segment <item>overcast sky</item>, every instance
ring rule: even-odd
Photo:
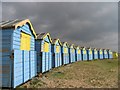
[[[5,2],[7,3],[2,3],[2,18],[3,20],[20,19],[24,19],[28,18],[32,22],[33,26],[37,33],[45,32],[49,32],[50,33],[52,38],[58,38],[62,41],[66,41],[69,43],[81,46],[85,46],[87,47],[89,46],[99,48],[109,48],[113,50],[113,51],[117,51],[118,49],[118,9],[117,2],[102,2],[84,2],[86,3],[80,2],[75,3],[65,2],[44,2],[24,3],[17,2],[15,3],[11,3]]]

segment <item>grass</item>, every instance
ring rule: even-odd
[[[97,60],[89,61],[77,62],[67,65],[61,67],[55,68],[52,70],[44,74],[42,78],[38,77],[36,77],[29,82],[24,85],[20,86],[19,88],[23,87],[27,85],[28,88],[117,88],[118,86],[118,61],[117,59],[111,60],[106,59],[104,60]]]

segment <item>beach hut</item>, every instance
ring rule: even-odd
[[[107,49],[108,57],[108,59],[112,59],[113,57],[113,52],[109,49]]]
[[[39,73],[43,73],[50,70],[52,67],[52,52],[51,48],[52,44],[52,40],[50,34],[48,33],[39,33],[41,34],[37,34],[37,39],[35,43],[35,48],[37,52],[37,72]]]
[[[98,57],[99,59],[103,59],[103,50],[102,49],[98,49]]]
[[[85,60],[87,60],[87,54],[86,47],[81,47],[82,57],[83,62]]]
[[[76,45],[75,52],[76,61],[81,61],[82,59],[81,49],[78,45],[77,47]]]
[[[98,52],[96,48],[94,48],[92,49],[93,59],[98,59]]]
[[[53,40],[52,48],[53,58],[52,65],[53,69],[54,67],[58,67],[62,65],[62,59],[61,48],[62,44],[60,40],[58,39],[53,39],[52,42]]]
[[[87,48],[86,47],[87,53],[87,60],[93,60],[93,56],[91,47]]]
[[[62,65],[69,64],[69,54],[68,50],[69,46],[67,42],[62,42]]]
[[[76,61],[75,52],[75,48],[74,44],[70,44],[72,45],[69,45],[69,59],[70,61],[68,62],[72,63]]]
[[[14,20],[4,21],[0,23],[0,29],[2,33],[1,40],[2,41],[0,45],[3,45],[1,47],[0,53],[2,53],[2,55],[0,57],[0,84],[1,86],[0,87],[13,88],[14,88],[19,85],[27,81],[33,77],[36,76],[36,55],[35,46],[34,48],[35,42],[36,34],[31,23],[29,19],[21,20],[15,19],[17,20]]]
[[[108,59],[108,53],[106,49],[103,49],[103,59]]]

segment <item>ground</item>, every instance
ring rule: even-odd
[[[41,74],[38,76],[34,78],[28,82],[17,88],[27,87],[28,88],[118,88],[118,60],[116,59],[109,60],[107,59],[103,59],[105,60],[101,60],[85,61],[81,61],[77,62],[67,65],[52,69],[52,70],[48,72],[43,74],[41,78]]]

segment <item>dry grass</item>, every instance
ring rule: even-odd
[[[33,78],[31,81],[19,87],[20,88],[26,86],[29,88],[118,88],[118,61],[117,59],[111,60],[107,60],[107,59],[105,60],[95,60],[91,61],[77,62],[64,66],[57,68],[54,69],[44,74],[42,78],[38,77]]]

